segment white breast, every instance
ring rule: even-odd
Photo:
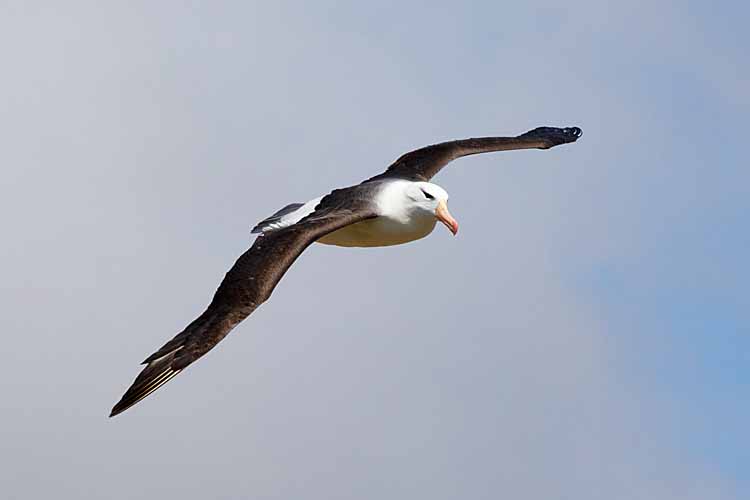
[[[433,217],[426,217],[412,218],[408,224],[385,216],[380,217],[353,224],[329,234],[318,240],[319,243],[347,247],[375,247],[397,245],[420,239],[431,233],[435,226],[437,220]]]

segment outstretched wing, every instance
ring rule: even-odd
[[[290,266],[307,247],[322,236],[346,226],[376,216],[365,194],[367,190],[362,187],[354,187],[336,190],[322,199],[315,211],[293,226],[259,236],[250,249],[242,254],[226,275],[206,310],[180,333],[143,362],[146,366],[120,400],[113,408],[110,416],[117,415],[140,401],[158,389],[214,347],[238,324],[269,298],[273,290]]]
[[[582,135],[582,130],[577,127],[560,128],[548,127],[539,127],[516,137],[495,137],[473,138],[446,142],[424,147],[405,154],[399,158],[383,173],[366,181],[378,180],[388,178],[399,178],[417,181],[428,181],[450,162],[461,157],[474,154],[489,152],[523,149],[548,149],[558,145],[574,142]]]

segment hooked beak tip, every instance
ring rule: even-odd
[[[437,219],[447,227],[451,232],[455,237],[458,232],[459,226],[458,222],[453,218],[447,208],[447,204],[443,201],[439,204],[435,214]]]

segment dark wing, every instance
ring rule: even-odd
[[[428,181],[450,162],[461,157],[474,154],[489,152],[524,149],[548,149],[558,145],[575,142],[582,134],[582,130],[577,127],[560,128],[548,127],[539,127],[516,137],[495,137],[473,138],[446,142],[424,147],[405,154],[399,158],[383,173],[366,181],[378,180],[388,178],[399,178],[417,181]]]
[[[376,216],[365,195],[367,191],[366,187],[355,186],[334,191],[322,199],[314,212],[293,226],[259,236],[250,249],[245,252],[228,272],[206,310],[180,333],[142,363],[146,366],[120,400],[113,408],[110,416],[117,415],[140,401],[158,389],[215,346],[238,324],[269,298],[273,290],[290,266],[307,247],[322,236],[353,223]]]

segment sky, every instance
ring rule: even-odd
[[[741,2],[477,2],[262,2],[5,2],[0,5],[0,165],[1,276],[3,362],[0,366],[0,479],[4,498],[108,498],[415,499],[740,499],[750,497],[750,401],[750,321],[747,151],[749,6]],[[434,142],[475,136],[515,135],[540,125],[582,127],[585,135],[575,144],[544,151],[505,152],[459,159],[433,179],[451,194],[450,209],[462,226],[456,239],[441,227],[424,240],[398,247],[355,250],[314,245],[298,260],[268,301],[214,350],[154,395],[113,420],[106,416],[140,369],[138,363],[200,314],[232,261],[251,244],[250,227],[289,202],[301,202],[377,174],[403,152]]]

